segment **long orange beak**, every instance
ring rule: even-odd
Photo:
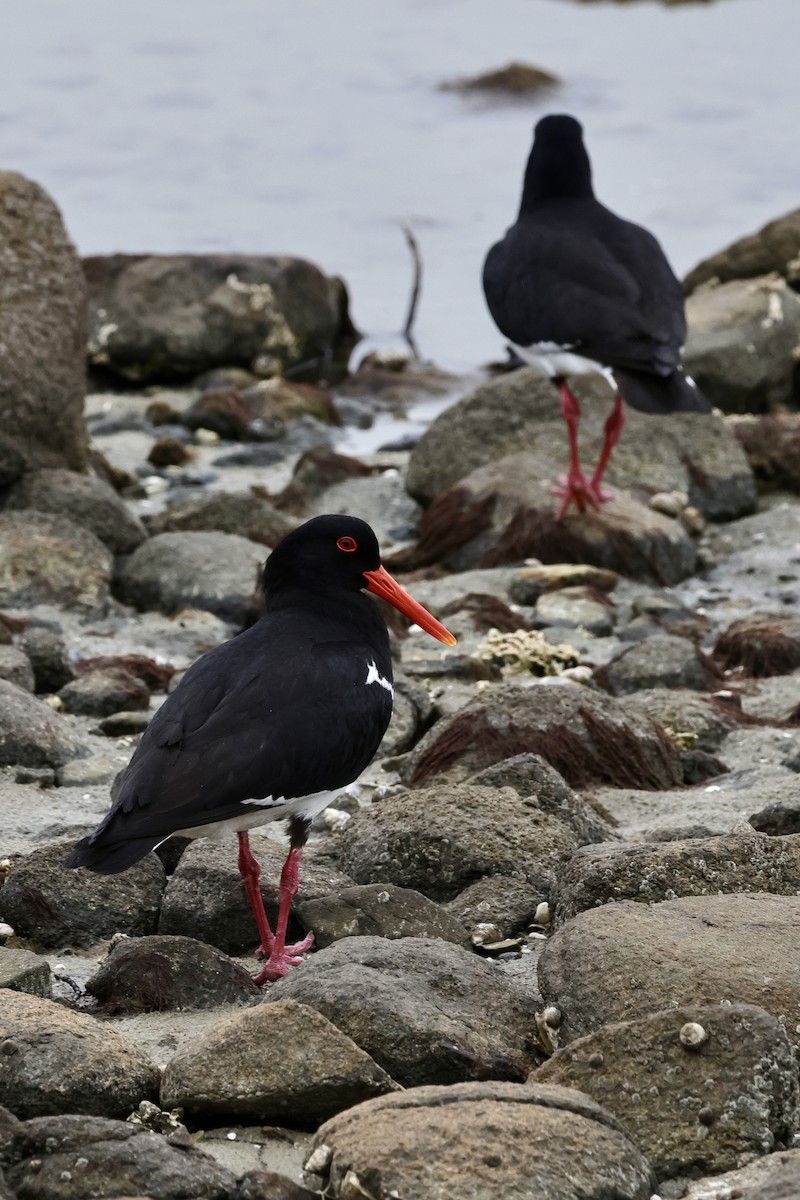
[[[456,643],[456,638],[420,604],[411,597],[394,579],[382,565],[375,570],[363,572],[367,583],[366,590],[386,600],[426,632],[444,644],[453,647]]]

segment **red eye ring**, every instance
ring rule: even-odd
[[[359,548],[356,540],[349,536],[342,536],[336,541],[337,548],[344,552],[354,552]]]

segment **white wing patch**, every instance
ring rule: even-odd
[[[392,684],[378,672],[376,663],[373,659],[367,666],[366,685],[376,683],[383,688],[394,698],[394,689]]]

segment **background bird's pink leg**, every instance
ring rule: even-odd
[[[286,975],[290,966],[298,966],[302,961],[301,955],[313,946],[314,936],[311,932],[300,942],[287,946],[285,942],[292,901],[298,890],[299,882],[299,867],[302,857],[302,852],[310,827],[310,821],[294,818],[291,827],[291,845],[282,869],[279,891],[279,911],[274,938],[268,960],[260,972],[254,978],[254,982],[259,986],[268,981],[274,981]]]
[[[265,911],[259,885],[261,870],[260,865],[253,855],[249,843],[249,837],[245,831],[237,834],[239,843],[238,866],[247,898],[256,921],[261,941],[258,952],[266,956],[271,955],[275,939]]]
[[[580,406],[565,377],[557,377],[554,379],[559,389],[562,415],[567,426],[570,452],[570,465],[568,474],[560,479],[558,487],[553,488],[553,494],[562,498],[562,504],[555,519],[560,520],[565,516],[571,504],[575,505],[581,513],[585,512],[588,506],[597,507],[598,503],[592,486],[583,473],[580,465],[578,445],[578,426],[580,418]]]
[[[625,420],[625,413],[623,401],[621,395],[616,393],[613,410],[605,422],[604,431],[604,440],[599,459],[589,484],[591,490],[597,501],[602,502],[612,498],[613,493],[602,491],[601,486],[601,480],[610,459],[612,453],[620,438]]]

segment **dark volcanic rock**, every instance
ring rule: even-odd
[[[513,788],[528,805],[533,805],[556,817],[572,829],[581,844],[602,841],[611,835],[611,827],[585,799],[569,787],[563,777],[543,758],[535,754],[527,753],[505,759],[484,769],[470,779],[470,783],[476,786]]]
[[[487,1196],[511,1200],[606,1200],[648,1200],[653,1185],[647,1162],[609,1114],[577,1091],[550,1085],[474,1082],[443,1087],[427,1086],[363,1103],[328,1121],[316,1134],[315,1147],[325,1147],[324,1194],[334,1200],[347,1200],[358,1195],[428,1197],[438,1200],[486,1200]]]
[[[125,1117],[142,1099],[155,1099],[158,1087],[158,1068],[132,1042],[85,1014],[71,1011],[49,1000],[14,991],[3,991],[0,1003],[0,1042],[3,1046],[3,1068],[0,1074],[0,1102],[22,1119],[66,1112]]]
[[[17,1195],[33,1200],[82,1200],[90,1196],[97,1200],[111,1200],[118,1197],[150,1197],[154,1200],[235,1200],[239,1195],[235,1176],[192,1143],[186,1134],[167,1137],[123,1120],[68,1115],[30,1120],[4,1132],[0,1146],[0,1163]]]
[[[601,671],[608,690],[613,696],[620,696],[651,688],[684,688],[704,691],[717,679],[709,663],[705,663],[697,648],[685,638],[666,635],[654,635],[624,650]]]
[[[75,678],[75,670],[69,659],[66,644],[61,634],[52,629],[41,626],[30,626],[21,637],[20,644],[32,664],[35,678],[35,691],[44,693],[55,692]]]
[[[161,1102],[167,1110],[179,1106],[193,1114],[213,1114],[219,1118],[312,1125],[373,1096],[398,1089],[396,1084],[377,1063],[317,1010],[288,998],[261,1005],[222,1020],[187,1043],[170,1059],[162,1081]]]
[[[564,1017],[559,1032],[565,1043],[596,1030],[605,1023],[641,1017],[670,1005],[744,1003],[760,1006],[784,1022],[788,1035],[797,1043],[800,1024],[800,964],[796,955],[800,897],[759,893],[683,897],[647,905],[628,900],[581,912],[549,938],[539,962],[539,984],[546,1002],[558,1005]]]
[[[618,843],[584,847],[577,851],[559,873],[555,887],[556,919],[561,924],[581,911],[614,901],[627,900],[651,903],[682,896],[746,892],[766,892],[785,895],[800,895],[800,839],[751,833],[733,833],[726,836],[630,845]]]
[[[58,515],[67,514],[74,523],[91,531],[115,554],[129,553],[147,537],[146,531],[140,520],[132,513],[108,483],[96,477],[62,469],[45,469],[27,473],[3,498],[2,507],[8,510],[32,509]]]
[[[0,513],[0,603],[12,607],[25,607],[41,603],[72,607],[99,608],[106,604],[113,563],[112,555],[104,544],[91,532],[63,516],[28,511]]]
[[[615,1117],[649,1161],[658,1179],[716,1173],[735,1167],[752,1155],[765,1154],[789,1143],[800,1119],[797,1063],[782,1023],[759,1007],[742,1004],[674,1008],[637,1019],[606,1026],[556,1052],[536,1073],[536,1084],[555,1084],[584,1091]]]
[[[151,534],[189,530],[194,531],[214,530],[226,533],[234,533],[258,543],[272,547],[295,526],[296,522],[285,516],[265,500],[247,493],[216,493],[209,496],[186,500],[171,505],[147,521]]]
[[[467,932],[463,925],[441,907],[415,890],[388,883],[375,883],[346,888],[331,895],[294,903],[304,927],[314,930],[315,945],[321,949],[342,938],[356,936],[374,936],[388,938],[417,937],[437,938],[463,945],[467,943]]]
[[[168,884],[159,919],[159,933],[185,935],[212,944],[227,953],[234,954],[253,950],[258,941],[254,918],[247,902],[237,864],[235,845],[200,838],[191,844],[182,855]],[[322,855],[316,856],[314,847],[308,847],[304,853],[300,877],[300,888],[294,904],[331,894],[352,885],[354,881],[331,866]],[[268,918],[274,927],[277,918],[279,879],[287,849],[271,838],[250,833],[251,848],[262,867],[260,886]],[[289,927],[289,941],[303,936],[304,930],[293,915]]]
[[[22,690],[29,692],[34,692],[35,682],[33,668],[29,659],[23,651],[14,646],[0,645],[0,680],[10,683]]]
[[[534,1005],[491,964],[466,950],[437,939],[356,937],[345,939],[310,957],[301,969],[282,979],[266,996],[266,1003],[291,998],[317,1009],[362,1048],[398,1082],[409,1088],[425,1082],[451,1083],[469,1076],[470,1066],[453,1046],[474,1055],[495,1054],[526,1062]]]
[[[86,320],[86,289],[77,254],[65,230],[60,213],[46,192],[37,184],[16,173],[4,170],[0,175],[0,327],[3,331],[0,347],[0,462],[5,461],[7,481],[9,460],[19,454],[28,468],[65,466],[80,471],[87,462],[88,449],[84,419]]]
[[[659,687],[641,689],[624,697],[620,701],[626,710],[655,722],[672,735],[687,738],[692,746],[707,752],[716,751],[735,724],[735,716],[718,710],[712,699],[697,692],[678,687]]]
[[[324,276],[315,265],[297,258],[221,255],[118,255],[83,259],[89,290],[89,361],[133,382],[188,378],[218,366],[241,366],[259,372],[265,366],[272,370],[339,351],[352,335],[344,286],[339,279]]]
[[[0,679],[0,766],[17,765],[28,767],[59,767],[84,751],[80,742],[51,707],[10,682]]]
[[[755,233],[737,240],[722,250],[705,259],[687,274],[684,282],[687,292],[692,292],[705,282],[716,279],[723,283],[735,279],[745,279],[777,272],[786,277],[795,278],[796,269],[794,265],[800,248],[800,209],[796,209],[768,223]]]
[[[88,671],[62,688],[58,694],[67,712],[81,715],[104,717],[120,711],[147,710],[149,706],[150,694],[146,684],[130,672],[121,667],[108,667]]]
[[[360,883],[389,883],[414,889],[438,901],[450,900],[481,876],[509,875],[528,880],[532,895],[542,898],[578,843],[573,832],[557,818],[527,804],[513,789],[445,785],[387,797],[353,816],[341,835],[341,860],[346,870]]]
[[[194,939],[156,935],[121,940],[115,943],[100,968],[87,982],[86,991],[97,999],[104,1011],[113,1015],[174,1009],[205,1009],[231,1003],[249,1003],[260,996],[260,990],[242,967],[220,952]]]
[[[126,561],[117,578],[116,587],[121,599],[141,610],[154,610],[170,613],[183,607],[201,608],[233,621],[240,620],[245,603],[256,589],[264,557],[263,549],[247,539],[234,534],[215,532],[176,532],[160,534],[146,541]]]
[[[459,781],[490,765],[527,752],[543,756],[573,788],[603,781],[613,787],[666,788],[680,781],[678,750],[652,722],[629,714],[618,700],[578,686],[526,687],[506,684],[485,689],[453,717],[439,721],[413,750],[401,768],[403,776],[413,787],[445,778]]]
[[[123,873],[105,876],[83,869],[66,869],[62,863],[73,843],[61,843],[36,850],[16,863],[0,893],[0,912],[19,934],[46,948],[89,947],[120,932],[138,935],[154,932],[165,878],[163,867],[156,856],[151,854]]]

